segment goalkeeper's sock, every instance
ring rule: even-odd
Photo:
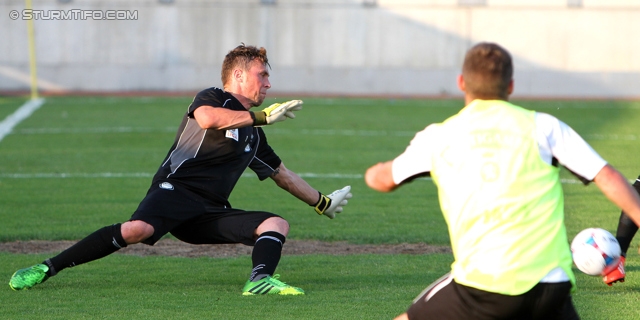
[[[46,260],[42,263],[49,267],[49,271],[47,271],[47,275],[52,276],[66,268],[71,267],[102,258],[115,252],[122,248],[126,247],[127,245],[121,234],[121,224],[115,224],[100,229],[91,234],[54,257]]]
[[[255,243],[252,253],[252,259],[253,267],[250,279],[250,281],[257,281],[269,275],[273,275],[281,257],[282,248],[285,241],[285,236],[277,232],[271,231],[261,233]]]

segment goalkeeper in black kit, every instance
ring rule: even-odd
[[[154,177],[147,194],[129,220],[99,229],[59,254],[33,266],[16,271],[10,279],[10,287],[15,290],[29,289],[68,268],[102,258],[129,245],[140,243],[152,245],[169,232],[180,240],[192,244],[215,244],[238,243],[253,246],[251,274],[243,289],[243,295],[271,294],[290,295],[303,295],[303,290],[280,281],[275,272],[289,228],[288,222],[276,214],[262,211],[247,211],[233,208],[228,200],[233,188],[247,167],[254,171],[260,180],[271,178],[277,185],[302,201],[314,207],[317,213],[333,219],[351,197],[349,185],[326,196],[286,167],[268,143],[262,127],[295,117],[293,112],[301,109],[303,101],[295,100],[274,104],[261,111],[253,112],[248,110],[262,104],[271,85],[269,81],[268,61],[265,49],[243,44],[230,51],[225,57],[222,67],[222,88],[209,88],[198,93],[189,107],[178,130],[175,141]]]

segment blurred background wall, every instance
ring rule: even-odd
[[[91,0],[33,0],[33,10],[40,10],[40,16],[34,18],[37,65],[40,89],[47,93],[73,91],[110,92],[168,91],[177,92],[194,92],[210,86],[220,86],[220,66],[225,54],[240,43],[267,47],[271,67],[272,92],[300,94],[341,95],[459,96],[455,82],[465,51],[480,40],[497,42],[511,51],[515,62],[515,96],[528,97],[640,98],[640,0],[227,0]],[[29,60],[24,0],[3,0],[0,6],[0,92],[25,91],[29,88]],[[118,17],[103,20],[92,17],[80,18],[80,10],[117,11]],[[56,18],[53,9],[66,14],[77,13],[65,19]],[[11,10],[16,10],[20,15],[15,19]]]

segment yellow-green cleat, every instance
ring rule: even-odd
[[[304,291],[299,288],[291,286],[279,280],[279,275],[277,274],[272,277],[271,276],[267,276],[255,282],[247,281],[243,289],[243,296],[260,295],[268,294],[291,295],[304,295]]]
[[[30,288],[47,280],[49,277],[46,273],[49,269],[47,265],[42,264],[38,264],[27,268],[21,269],[15,272],[12,276],[9,283],[11,289],[16,290],[25,290]]]

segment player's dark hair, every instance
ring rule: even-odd
[[[242,44],[230,51],[225,57],[222,67],[221,78],[223,86],[226,85],[234,69],[238,67],[242,68],[244,70],[249,70],[252,61],[256,59],[269,67],[266,49],[262,47],[258,48],[254,46],[246,46],[243,42]]]
[[[512,59],[508,51],[495,43],[482,42],[472,47],[466,54],[462,70],[466,91],[474,97],[482,99],[494,99],[498,98],[506,100],[509,94],[508,89],[513,76],[513,66]]]

